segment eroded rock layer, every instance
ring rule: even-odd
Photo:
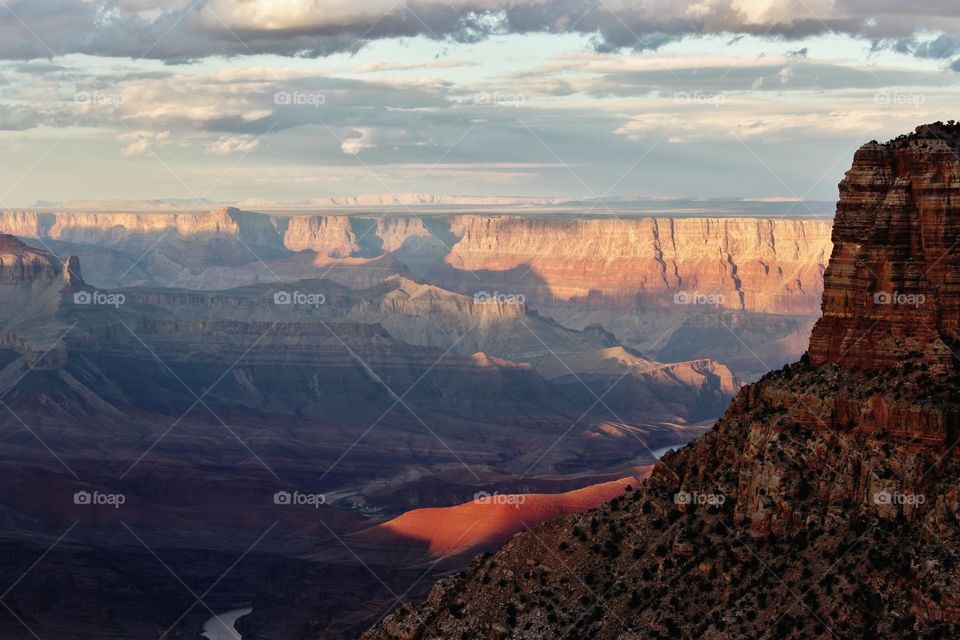
[[[942,131],[936,135],[918,135],[883,145],[874,143],[863,146],[855,155],[853,166],[841,184],[834,237],[837,247],[831,260],[823,302],[824,315],[811,337],[810,355],[813,365],[834,361],[849,365],[876,368],[888,367],[911,353],[926,352],[932,364],[943,368],[952,355],[946,348],[932,352],[927,348],[932,340],[952,345],[960,338],[960,254],[960,218],[956,214],[960,184],[960,162],[955,151],[956,143]]]
[[[960,182],[956,179],[960,126],[935,124],[889,143],[864,145],[842,185],[830,268],[826,272],[823,318],[815,329],[808,356],[743,389],[711,432],[680,451],[666,455],[643,484],[595,511],[551,522],[514,538],[497,555],[477,557],[467,572],[439,582],[423,605],[402,607],[365,636],[368,640],[430,638],[733,638],[947,638],[960,632],[960,465],[955,447],[960,437],[960,411],[955,392],[960,380],[960,368],[951,350],[958,320],[953,284],[960,274],[952,243],[960,215]],[[931,298],[909,312],[874,295],[892,286],[906,294],[924,294]]]
[[[624,308],[660,308],[674,305],[674,294],[683,291],[715,298],[719,308],[783,314],[817,314],[822,288],[822,273],[831,250],[829,221],[746,218],[658,218],[565,220],[494,215],[355,217],[328,215],[277,217],[226,208],[203,213],[70,213],[7,212],[0,215],[0,232],[99,248],[96,256],[80,256],[96,265],[101,286],[117,276],[100,267],[108,248],[128,253],[139,269],[123,284],[133,284],[145,276],[154,284],[171,285],[189,284],[199,288],[222,288],[272,278],[257,271],[260,261],[289,260],[292,253],[311,252],[314,260],[300,263],[300,278],[316,277],[319,266],[356,263],[392,254],[399,259],[395,272],[409,268],[443,286],[474,289],[493,286],[524,294],[533,301],[580,301],[591,305],[610,304]],[[222,271],[224,267],[238,268],[249,264],[249,273],[241,280]],[[290,275],[281,263],[279,275]],[[175,264],[190,273],[176,273]],[[423,256],[433,251],[434,262]]]
[[[822,273],[831,250],[829,220],[779,220],[744,218],[646,218],[631,220],[533,220],[501,216],[491,217],[463,216],[453,221],[452,230],[461,238],[445,261],[461,270],[502,273],[502,286],[528,286],[534,300],[581,300],[587,303],[612,302],[624,307],[657,308],[674,306],[676,293],[683,291],[692,296],[712,297],[720,308],[776,313],[815,314],[822,289]],[[525,270],[530,277],[519,278],[515,270]]]

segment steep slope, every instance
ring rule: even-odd
[[[375,541],[383,547],[410,548],[412,542],[426,545],[429,558],[439,558],[485,547],[490,548],[502,543],[518,532],[564,515],[585,511],[623,493],[627,487],[637,483],[638,478],[629,477],[559,494],[498,494],[478,493],[473,501],[450,507],[427,508],[412,510],[374,528],[352,535],[350,540],[366,544]]]
[[[824,316],[814,329],[809,356],[743,389],[713,430],[681,451],[665,456],[645,483],[597,511],[552,522],[514,538],[496,555],[478,557],[465,573],[440,581],[420,607],[404,606],[365,636],[368,640],[392,638],[767,638],[946,638],[960,635],[960,469],[955,446],[960,435],[960,408],[954,391],[960,381],[960,367],[955,354],[960,253],[953,249],[960,238],[960,126],[935,124],[883,145],[865,144],[841,185],[833,255],[825,276]],[[886,296],[892,283],[900,293],[927,295],[921,310],[916,298]]]
[[[78,261],[75,257],[62,258],[48,251],[31,248],[11,235],[0,234],[0,348],[11,347],[18,349],[22,357],[17,365],[26,366],[44,353],[59,335],[70,326],[54,319],[68,296],[84,286]],[[56,344],[49,356],[51,361],[63,353]],[[0,372],[0,382],[4,373]]]

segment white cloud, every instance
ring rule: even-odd
[[[171,131],[152,132],[150,131],[133,131],[128,133],[119,135],[118,139],[128,144],[121,151],[121,155],[128,157],[143,155],[150,151],[155,147],[163,144],[171,138]]]
[[[375,141],[376,134],[374,129],[369,127],[361,127],[353,130],[353,133],[359,133],[357,136],[352,135],[341,142],[341,149],[344,153],[352,155],[357,155],[363,150],[376,148],[377,144]]]
[[[206,152],[213,155],[223,156],[235,153],[247,153],[259,145],[259,138],[251,135],[245,135],[233,136],[223,135],[216,141],[205,145]]]
[[[717,108],[708,107],[680,112],[653,112],[635,115],[614,131],[632,141],[649,144],[662,137],[670,144],[742,141],[753,140],[766,143],[810,138],[815,134],[820,139],[831,137],[859,137],[865,140],[875,136],[877,123],[882,120],[885,126],[894,130],[909,131],[919,122],[937,119],[933,114],[916,109],[886,110],[879,107],[867,108],[861,104],[856,107],[828,109],[795,105],[792,112],[769,105],[755,105],[748,111],[727,104]]]

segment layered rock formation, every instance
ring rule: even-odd
[[[454,219],[450,227],[460,238],[445,261],[461,270],[503,273],[501,287],[520,286],[533,300],[554,301],[580,300],[588,304],[613,303],[625,308],[671,308],[677,292],[714,297],[719,308],[786,314],[815,314],[822,290],[822,273],[831,249],[829,220],[781,220],[738,218],[646,218],[631,220],[551,220],[465,216]],[[520,279],[513,270],[527,270],[533,277]]]
[[[814,329],[809,356],[743,389],[709,434],[657,464],[649,480],[597,511],[552,522],[514,538],[497,555],[477,557],[467,572],[440,582],[419,607],[404,606],[367,634],[366,639],[631,637],[778,638],[945,638],[960,635],[960,467],[955,446],[960,436],[960,409],[954,391],[960,380],[960,366],[952,352],[958,315],[955,300],[960,262],[952,245],[960,216],[957,154],[960,149],[960,127],[938,123],[886,144],[865,144],[842,184],[831,264],[825,276],[824,317]],[[892,285],[905,294],[928,294],[927,308],[904,309],[882,297]]]
[[[0,234],[0,284],[49,283],[67,279],[68,265],[49,252],[34,249],[26,245],[11,235]],[[77,264],[74,260],[73,267],[78,268]]]
[[[476,289],[478,284],[524,293],[532,302],[576,301],[613,304],[625,309],[671,307],[675,292],[719,296],[719,308],[783,314],[815,314],[819,303],[826,257],[830,254],[830,221],[745,218],[660,218],[571,220],[480,215],[433,217],[409,216],[270,216],[226,208],[203,213],[71,213],[6,212],[0,215],[0,232],[76,244],[109,247],[133,253],[163,249],[170,243],[195,239],[236,240],[250,250],[236,256],[238,264],[277,259],[304,250],[316,254],[316,265],[401,251],[406,243],[429,240],[446,249],[441,263],[415,265],[439,285]],[[204,250],[209,267],[227,263]],[[172,284],[161,271],[153,276],[155,284]],[[221,288],[212,278],[204,288]],[[110,274],[97,274],[109,281]]]
[[[208,212],[152,213],[7,212],[0,215],[0,230],[39,242],[59,253],[80,256],[90,282],[101,287],[144,285],[213,290],[259,283],[326,277],[354,288],[367,288],[396,275],[408,276],[468,295],[500,292],[525,298],[527,306],[576,330],[599,324],[624,343],[659,359],[676,361],[708,357],[726,362],[742,377],[753,378],[802,354],[813,322],[818,316],[823,270],[831,249],[828,220],[805,219],[641,217],[627,219],[492,215],[267,215],[226,208]]]
[[[938,371],[948,366],[952,356],[946,346],[955,347],[960,335],[960,257],[960,217],[955,215],[957,185],[960,180],[960,166],[953,129],[937,127],[886,144],[868,143],[855,154],[853,166],[840,186],[841,199],[838,207],[835,240],[841,246],[831,259],[823,303],[824,315],[811,339],[810,358],[814,365],[835,361],[846,366],[885,369],[916,353],[926,353]],[[929,347],[931,339],[945,345],[935,355]]]

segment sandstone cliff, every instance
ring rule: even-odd
[[[956,289],[960,268],[953,246],[960,210],[960,181],[957,177],[960,126],[936,124],[886,144],[865,144],[841,186],[831,265],[826,274],[823,317],[814,330],[809,356],[743,389],[711,432],[681,451],[665,455],[646,482],[597,511],[552,522],[514,538],[498,554],[477,558],[466,573],[439,582],[423,605],[403,607],[366,635],[368,639],[428,638],[702,637],[707,638],[947,638],[960,634],[960,465],[954,448],[960,435],[960,411],[954,391],[960,379],[960,366],[951,352],[956,336]],[[905,294],[927,294],[929,307],[904,309],[882,297],[892,285]]]
[[[225,208],[203,213],[75,213],[4,212],[0,217],[0,233],[131,251],[163,250],[167,243],[192,239],[234,239],[248,246],[243,263],[282,258],[276,251],[316,253],[314,267],[360,257],[371,258],[402,250],[407,243],[429,240],[446,249],[441,262],[417,265],[439,285],[497,286],[525,294],[533,301],[580,301],[596,305],[603,302],[626,308],[668,307],[674,304],[673,294],[682,291],[722,297],[720,308],[791,314],[817,314],[822,288],[822,273],[831,250],[829,220],[783,220],[752,218],[660,218],[571,220],[479,215],[438,217],[388,216],[303,215],[284,218]],[[209,266],[221,265],[223,256],[208,255]],[[157,274],[155,283],[164,285],[162,272]],[[218,288],[213,280],[205,288]]]
[[[808,314],[817,312],[822,290],[822,273],[831,250],[829,220],[781,220],[738,218],[647,218],[628,220],[545,220],[496,217],[463,216],[452,222],[452,231],[461,238],[445,261],[461,270],[504,273],[502,287],[519,286],[535,300],[581,300],[589,305],[608,301],[625,308],[670,308],[678,291],[716,297],[719,308],[762,312]],[[528,271],[530,277],[518,278],[514,270]]]

